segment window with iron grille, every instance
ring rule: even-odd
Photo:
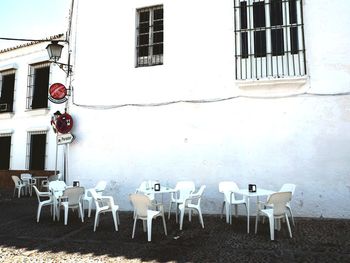
[[[163,7],[161,4],[160,6],[156,6],[139,9],[137,11],[137,33],[136,54],[137,58],[136,65],[138,67],[158,65],[163,65]]]
[[[48,90],[49,86],[50,68],[50,62],[43,62],[45,63],[34,64],[29,66],[28,79],[27,101],[26,108],[29,109],[33,109],[48,108]]]
[[[0,72],[0,113],[11,112],[13,112],[14,89],[15,85],[15,69],[12,69]]]
[[[46,156],[47,136],[47,132],[46,130],[44,131],[34,131],[28,132],[27,141],[27,149],[26,164],[26,168],[30,170],[45,170]]]
[[[11,151],[11,133],[0,133],[0,149],[1,154],[0,159],[0,170],[8,170],[10,169]]]
[[[240,80],[251,79],[275,78],[288,77],[296,77],[306,75],[305,45],[304,39],[303,16],[303,5],[302,0],[234,0],[235,30],[235,57],[236,79]]]

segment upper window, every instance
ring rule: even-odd
[[[47,131],[38,131],[34,132],[28,132],[27,145],[27,157],[26,168],[30,170],[45,170],[46,154],[47,135]]]
[[[49,61],[44,63],[29,65],[28,84],[27,98],[27,102],[26,109],[33,109],[48,108],[48,90],[49,86],[50,66]]]
[[[9,112],[13,112],[14,89],[15,83],[15,71],[16,70],[13,69],[0,72],[0,113]]]
[[[137,57],[136,66],[139,67],[146,66],[159,65],[163,64],[163,5],[139,9],[137,11],[137,36],[136,53]]]
[[[11,153],[11,133],[0,133],[0,147],[1,151],[0,166],[0,170],[9,170],[10,168],[10,164],[11,156],[10,151]]]
[[[247,79],[258,79],[272,77],[276,77],[301,76],[306,75],[306,67],[304,38],[302,0],[267,0],[263,1],[257,0],[234,0],[235,16],[235,55],[236,79],[242,80]]]

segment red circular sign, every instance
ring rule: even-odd
[[[67,94],[67,90],[65,86],[63,84],[59,83],[55,83],[51,85],[49,89],[49,93],[52,98],[56,100],[59,100],[64,99]]]
[[[58,117],[55,124],[56,128],[59,133],[67,133],[72,129],[73,125],[73,120],[71,116],[67,113],[64,113]]]

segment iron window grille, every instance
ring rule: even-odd
[[[11,143],[12,133],[0,133],[0,147],[1,151],[0,166],[0,170],[8,170],[10,169],[11,157]]]
[[[303,5],[302,0],[234,0],[235,42],[235,75],[237,80],[272,78],[293,77],[297,77],[306,75],[306,69],[305,46],[303,20]]]
[[[33,109],[48,108],[48,93],[50,74],[50,62],[44,62],[36,64],[29,65],[28,74],[27,97],[26,105],[26,109]]]
[[[14,69],[11,69],[0,72],[0,113],[11,112],[13,112],[14,90],[15,86],[15,76],[16,70]]]
[[[147,8],[137,9],[137,23],[136,56],[137,56],[136,67],[140,67],[158,65],[163,65],[163,51],[164,39],[163,32],[164,34],[163,19],[163,5],[148,7]]]
[[[27,138],[26,165],[26,169],[33,170],[45,170],[46,166],[46,161],[47,157],[46,153],[47,143],[47,132],[46,130],[44,131],[32,131],[28,132]]]

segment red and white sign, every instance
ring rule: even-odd
[[[55,103],[62,103],[67,101],[69,99],[65,96],[67,96],[67,90],[65,86],[63,84],[59,83],[55,83],[51,85],[49,89],[49,100]]]
[[[64,134],[70,132],[73,127],[73,120],[71,116],[68,113],[64,113],[61,115],[56,119],[55,126],[58,132]]]

